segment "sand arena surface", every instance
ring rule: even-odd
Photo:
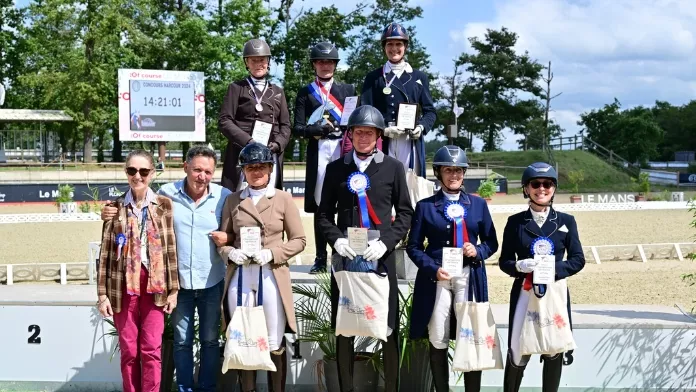
[[[653,260],[645,264],[638,261],[603,262],[600,266],[589,262],[581,273],[570,279],[569,283],[573,303],[634,304],[656,304],[672,306],[676,303],[690,309],[696,297],[696,287],[682,281],[681,276],[686,273],[696,272],[696,262]],[[574,212],[579,228],[582,245],[601,245],[693,242],[696,229],[688,226],[693,218],[689,210],[650,210],[644,211]],[[78,223],[46,223],[0,224],[0,264],[82,262],[88,261],[88,242],[100,240],[101,226],[100,222],[82,222]],[[488,265],[490,300],[494,303],[507,303],[512,279],[503,274],[496,265]],[[307,239],[307,247],[301,255],[302,264],[312,264],[315,252],[314,245],[312,217],[302,217]],[[0,206],[0,214],[17,213],[56,212],[56,208],[50,205],[24,205],[20,206]],[[492,214],[500,242],[509,214]],[[499,202],[520,202],[521,197],[512,195]],[[298,207],[302,208],[302,200],[297,199]]]

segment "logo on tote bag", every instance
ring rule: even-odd
[[[242,332],[238,330],[233,330],[230,334],[230,340],[236,341],[240,347],[257,347],[261,351],[268,351],[268,344],[266,338],[262,337],[259,337],[255,340],[251,338],[246,338]]]
[[[477,346],[485,345],[488,349],[492,349],[496,347],[494,336],[488,335],[485,337],[475,337],[473,329],[467,328],[460,328],[460,339],[470,344]]]
[[[558,313],[553,316],[553,318],[547,318],[541,319],[539,312],[533,311],[527,311],[527,319],[535,324],[536,326],[541,327],[555,326],[559,329],[564,328],[567,324],[564,319],[562,315]]]
[[[360,314],[364,315],[366,320],[374,320],[377,316],[375,312],[374,308],[369,305],[365,305],[364,308],[357,306],[352,306],[352,301],[349,297],[345,296],[341,296],[339,299],[339,306],[344,307],[348,313],[356,314]]]

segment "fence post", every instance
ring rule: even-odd
[[[642,262],[646,264],[647,260],[642,244],[638,244],[637,247],[639,254],[640,257]]]
[[[595,263],[597,264],[601,264],[601,263],[598,252],[595,246],[593,246],[592,245],[591,250]]]
[[[62,285],[66,285],[67,283],[67,267],[65,263],[61,263],[60,266],[60,284]]]
[[[608,151],[610,152],[610,156],[609,158],[610,164],[613,164],[613,150]]]
[[[12,264],[8,264],[6,267],[6,271],[7,277],[6,284],[9,285],[13,285],[13,266]]]
[[[684,261],[684,258],[679,243],[675,243],[674,246],[677,256],[679,261]]]

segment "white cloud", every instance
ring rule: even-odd
[[[467,38],[473,36],[483,37],[487,28],[498,29],[504,26],[519,35],[516,50],[529,52],[531,56],[543,64],[551,60],[554,77],[551,91],[564,93],[551,103],[555,110],[552,115],[570,133],[575,134],[580,128],[575,124],[580,113],[610,103],[615,96],[627,107],[639,105],[652,105],[657,99],[679,104],[689,101],[696,93],[696,0],[502,0],[496,3],[494,20],[466,24],[462,29],[450,31],[450,40],[457,50],[471,51]]]

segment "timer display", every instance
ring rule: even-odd
[[[195,129],[195,87],[193,83],[184,81],[136,80],[131,79],[130,84],[130,131],[183,131],[190,132]]]

